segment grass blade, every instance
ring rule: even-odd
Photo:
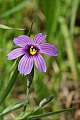
[[[74,31],[75,22],[77,13],[77,11],[79,4],[80,0],[73,0],[72,9],[72,14],[70,24],[70,31],[72,35]]]
[[[0,24],[0,28],[2,29],[6,29],[11,30],[9,29],[18,30],[26,30],[22,28],[12,28],[2,24]]]
[[[49,112],[44,114],[41,114],[29,117],[28,119],[27,117],[27,120],[31,120],[40,118],[50,116],[64,112],[71,111],[69,110],[73,110],[77,107],[72,107],[74,108],[70,108],[66,109],[53,112]]]
[[[9,10],[4,13],[3,12],[0,16],[0,18],[2,18],[6,17],[16,12],[24,7],[29,5],[30,1],[29,0],[25,0],[19,4],[15,7]]]
[[[17,68],[16,66],[16,68],[10,80],[10,81],[5,89],[3,93],[0,97],[0,105],[1,105],[11,90],[15,82],[19,72]],[[17,63],[19,59],[18,59],[16,63],[17,65]]]

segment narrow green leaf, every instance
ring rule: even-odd
[[[12,28],[2,24],[0,24],[0,28],[3,29],[8,29],[19,30],[24,30],[26,29],[20,28]]]
[[[15,110],[23,106],[24,104],[20,102],[22,101],[17,101],[19,102],[16,102],[12,104],[3,110],[0,114],[0,116],[6,114]]]
[[[42,114],[31,116],[28,118],[27,119],[27,120],[31,120],[40,118],[50,116],[64,112],[71,111],[69,110],[73,110],[78,107],[72,107],[74,108],[70,108],[57,111],[53,112],[50,112]]]
[[[8,16],[16,12],[22,8],[29,5],[30,3],[30,1],[29,0],[25,0],[19,4],[15,7],[9,10],[4,13],[0,14],[0,18],[3,18]]]
[[[6,26],[2,24],[0,24],[0,28],[3,29],[13,29],[10,27]]]
[[[3,92],[3,93],[0,97],[0,105],[1,105],[11,90],[15,82],[19,72],[17,68],[17,66],[16,67],[16,68],[10,80],[10,81],[7,86]],[[18,64],[19,58],[16,63],[16,66]]]
[[[70,31],[72,35],[74,31],[75,22],[77,13],[77,12],[80,1],[80,0],[73,0],[72,5],[72,12],[70,24]]]
[[[74,78],[76,87],[78,87],[78,81],[80,77],[79,72],[77,65],[77,61],[78,63],[77,58],[75,51],[73,42],[71,38],[70,39],[70,35],[67,24],[66,25],[66,21],[62,16],[59,20],[60,24],[60,28],[62,35],[63,35],[66,47],[66,50],[68,58],[70,62],[71,71],[72,71],[74,77],[72,78]]]

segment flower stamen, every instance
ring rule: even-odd
[[[31,55],[35,55],[37,52],[37,51],[32,45],[30,48],[30,51],[29,51]]]

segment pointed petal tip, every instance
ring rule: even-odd
[[[56,47],[54,56],[58,56],[58,51]]]
[[[58,52],[57,51],[56,56],[58,56]]]
[[[46,38],[48,36],[45,34],[39,33],[35,35],[38,36],[42,36]]]
[[[40,52],[47,55],[52,56],[58,56],[58,51],[56,47],[52,44],[46,43],[42,43],[44,44],[40,44],[40,46],[39,46],[41,50]]]
[[[8,53],[7,58],[7,60],[13,60]]]
[[[22,48],[17,48],[13,50],[7,55],[9,60],[12,60],[17,58],[24,54],[24,52]]]
[[[11,60],[8,56],[7,60]]]

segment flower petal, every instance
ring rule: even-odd
[[[40,46],[39,46],[41,50],[39,51],[42,53],[46,54],[50,56],[57,56],[58,54],[57,48],[53,45],[52,44],[44,43],[45,44],[40,44]]]
[[[34,44],[38,44],[43,41],[46,37],[46,35],[42,35],[42,33],[37,34],[34,38]]]
[[[46,72],[46,64],[43,58],[39,53],[38,55],[34,56],[34,58],[35,64],[38,70],[43,73],[44,72]]]
[[[6,58],[10,60],[15,59],[24,54],[23,48],[19,48],[12,50],[8,55],[7,54],[8,58]]]
[[[33,67],[33,57],[28,55],[29,54],[27,54],[23,56],[20,61],[18,65],[18,69],[22,75],[25,75],[30,73]]]
[[[30,38],[29,37],[25,35],[22,35],[16,38],[14,38],[13,42],[18,46],[22,47],[26,46],[26,45],[31,43]]]

